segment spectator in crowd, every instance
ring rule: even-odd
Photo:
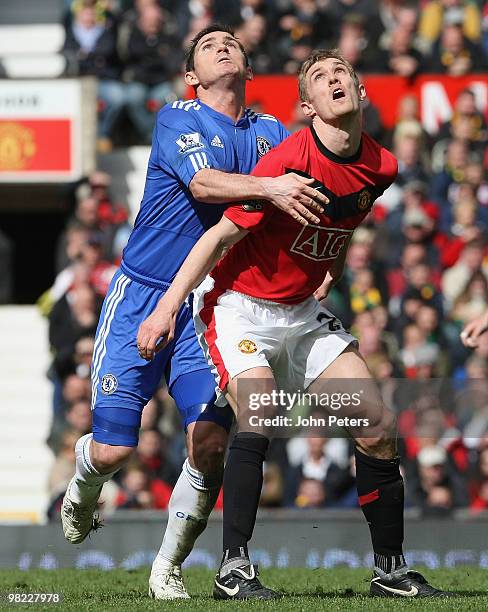
[[[277,72],[279,68],[275,61],[269,42],[269,34],[266,18],[261,14],[257,12],[244,21],[236,30],[236,35],[246,50],[254,74],[270,73]]]
[[[170,462],[167,461],[167,445],[160,432],[155,429],[148,429],[141,432],[137,453],[138,460],[146,469],[151,478],[158,478],[172,485],[176,483],[179,473],[174,470]]]
[[[483,264],[486,249],[485,244],[482,240],[475,240],[468,243],[464,246],[456,263],[444,272],[441,282],[442,293],[447,309],[451,308],[455,300],[461,293],[475,273],[479,271],[483,272],[484,276],[488,278],[488,272]]]
[[[156,112],[165,104],[176,99],[172,81],[180,69],[182,60],[179,41],[174,31],[174,27],[167,13],[156,3],[142,5],[138,11],[137,20],[124,22],[119,29],[119,51],[124,62],[122,78],[126,84],[127,108],[129,116],[137,131],[140,142],[150,145]]]
[[[485,146],[487,135],[487,128],[485,120],[482,114],[477,108],[475,94],[471,89],[463,89],[458,95],[455,102],[452,116],[448,121],[441,125],[436,136],[436,140],[449,140],[456,137],[456,126],[464,121],[468,127],[467,140],[467,144],[472,149],[478,146]]]
[[[128,466],[123,469],[120,479],[121,483],[121,489],[117,497],[116,502],[117,507],[127,509],[166,509],[171,495],[171,487],[160,479],[155,478],[151,479],[147,470],[143,465],[133,460]]]
[[[429,0],[422,9],[418,28],[419,34],[423,41],[427,49],[434,44],[439,37],[446,23],[459,23],[462,27],[462,32],[465,37],[476,44],[480,39],[480,30],[481,16],[478,7],[475,2],[468,0]]]
[[[98,129],[100,152],[108,152],[112,147],[115,127],[125,104],[125,96],[124,87],[120,80],[121,66],[117,51],[117,31],[115,17],[107,11],[100,10],[100,4],[93,0],[81,0],[73,5],[73,15],[68,15],[66,19],[66,33],[63,51],[67,58],[70,74],[76,74],[82,76],[90,75],[98,78],[98,95],[101,107],[99,114],[100,119]]]
[[[368,36],[370,29],[366,30],[366,22],[364,16],[357,14],[350,14],[344,18],[340,28],[340,33],[337,45],[341,53],[345,58],[352,65],[356,72],[374,72],[379,60],[378,51]]]
[[[314,436],[313,432],[309,432],[308,438],[294,438],[289,444],[287,449],[290,466],[287,475],[285,502],[301,507],[309,507],[323,505],[333,505],[347,492],[353,483],[350,477],[347,440],[340,438],[327,439]],[[321,488],[315,484],[307,485],[302,482],[310,480],[320,484]],[[323,418],[323,413],[314,415]]]
[[[430,184],[430,193],[431,197],[439,206],[441,212],[446,209],[449,209],[451,205],[449,198],[452,184],[463,182],[469,159],[469,151],[466,142],[458,139],[455,139],[450,141],[447,147],[444,163],[442,169],[431,177]]]
[[[235,27],[251,19],[256,15],[263,15],[267,23],[271,25],[276,23],[276,3],[265,0],[216,0],[215,6],[221,22]]]
[[[49,341],[54,354],[54,371],[62,380],[67,374],[75,372],[75,364],[73,358],[76,343],[81,338],[88,335],[94,336],[98,318],[95,294],[92,288],[86,283],[73,288],[55,304],[49,318]]]
[[[449,313],[450,318],[454,320],[458,326],[460,331],[465,325],[481,315],[488,307],[488,281],[485,275],[480,271],[476,271],[467,283],[465,287],[455,301],[452,308]]]
[[[424,133],[417,121],[405,122],[395,128],[393,139],[393,150],[398,160],[398,175],[396,184],[402,186],[409,181],[413,180],[417,180],[425,182],[428,180],[428,168],[426,167]]]
[[[414,37],[413,32],[405,27],[397,26],[391,33],[388,47],[379,61],[383,66],[385,72],[390,72],[399,76],[410,78],[416,75],[420,70],[423,59],[421,53],[414,48]]]
[[[488,447],[485,446],[481,448],[478,454],[477,472],[474,480],[472,486],[470,505],[471,512],[474,514],[488,510]]]
[[[453,14],[446,14],[442,31],[439,38],[432,48],[431,54],[426,61],[426,71],[434,73],[443,73],[453,76],[461,76],[469,73],[478,71],[486,66],[486,62],[482,50],[480,46],[472,42],[463,35],[462,25],[459,21],[458,13]]]
[[[467,505],[467,491],[462,481],[449,464],[449,457],[445,449],[439,445],[422,447],[417,457],[416,473],[411,479],[411,496],[410,503],[421,508],[425,515],[448,515],[455,507],[462,507]]]

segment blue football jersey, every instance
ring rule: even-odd
[[[188,101],[177,101],[162,108],[158,115],[153,135],[152,147],[148,165],[145,188],[140,210],[123,255],[121,267],[126,275],[151,286],[158,287],[171,282],[191,249],[204,232],[219,221],[226,206],[202,203],[194,199],[189,189],[189,185],[194,175],[203,168],[211,168],[230,173],[249,174],[259,159],[288,136],[286,128],[272,115],[257,113],[248,109],[236,124],[231,118],[216,111],[197,99]]]

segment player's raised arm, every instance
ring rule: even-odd
[[[222,204],[223,203],[254,199],[267,200],[281,210],[287,213],[303,225],[307,226],[308,222],[319,223],[319,219],[312,211],[322,212],[322,207],[330,201],[327,197],[311,186],[315,179],[303,177],[293,173],[275,177],[262,177],[231,174],[209,168],[201,170],[195,174],[189,186],[191,192],[194,198],[202,202]]]
[[[151,360],[157,351],[161,350],[173,339],[178,311],[191,292],[213,268],[218,261],[230,247],[244,237],[249,231],[239,227],[224,215],[219,223],[210,229],[200,238],[191,251],[180,269],[168,290],[159,302],[155,310],[141,325],[138,332],[137,343],[140,356],[147,360]]]

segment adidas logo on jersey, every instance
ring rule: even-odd
[[[224,145],[218,135],[215,135],[211,142],[211,145],[220,148],[224,148]]]

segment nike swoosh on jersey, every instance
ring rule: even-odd
[[[228,588],[221,584],[216,581],[216,584],[218,588],[222,590],[230,596],[235,596],[239,591],[239,585],[237,585],[233,588]]]

